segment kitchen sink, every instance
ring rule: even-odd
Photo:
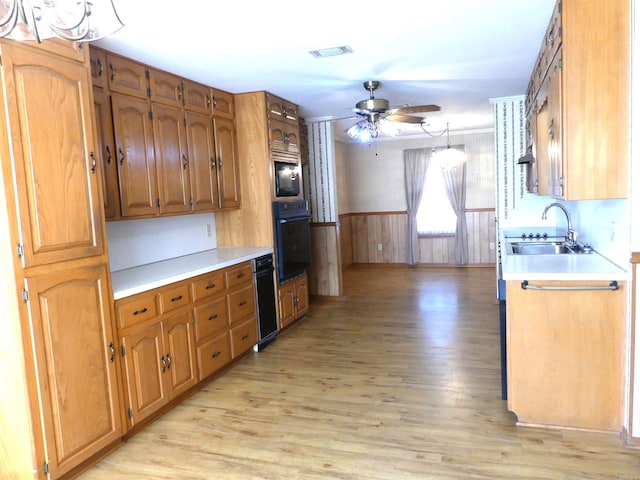
[[[527,255],[547,255],[570,254],[577,254],[590,253],[592,249],[586,249],[579,246],[571,247],[564,242],[556,241],[524,241],[522,242],[510,242],[509,245],[512,254]]]

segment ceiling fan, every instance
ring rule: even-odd
[[[396,122],[415,124],[420,124],[424,122],[424,118],[408,115],[413,113],[430,112],[440,111],[440,106],[436,105],[423,105],[394,108],[390,107],[388,100],[374,97],[374,91],[380,86],[380,82],[372,80],[363,83],[365,90],[369,91],[370,98],[357,102],[353,111],[364,119],[362,119],[347,130],[347,134],[351,137],[365,142],[373,138],[377,137],[382,127],[381,120]]]

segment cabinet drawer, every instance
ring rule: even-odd
[[[130,300],[116,302],[116,308],[118,320],[118,327],[122,330],[150,319],[156,317],[158,313],[156,307],[155,295],[153,293],[134,297]]]
[[[189,285],[185,283],[168,290],[167,290],[159,294],[160,308],[161,313],[165,313],[179,308],[190,303],[189,290]]]
[[[248,350],[257,343],[257,327],[255,317],[246,322],[235,327],[230,330],[231,342],[231,350],[232,358],[235,358]]]
[[[232,324],[248,316],[251,316],[255,318],[255,297],[253,285],[250,285],[228,295],[228,301],[229,323]]]
[[[194,309],[196,341],[199,341],[219,331],[226,329],[228,324],[227,314],[226,299],[223,297],[219,299],[199,306]]]
[[[194,301],[197,301],[207,297],[213,296],[225,291],[224,274],[221,272],[210,274],[192,282],[192,290]]]
[[[199,371],[199,380],[203,379],[215,372],[229,362],[231,358],[229,346],[228,333],[225,333],[213,339],[197,348],[197,359]]]
[[[226,277],[227,288],[231,290],[236,287],[247,284],[252,282],[253,276],[252,266],[251,262],[246,262],[239,267],[232,270],[229,270],[225,273]]]

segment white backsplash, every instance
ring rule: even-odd
[[[107,222],[107,232],[111,272],[211,249],[217,248],[216,224],[215,213],[209,212],[205,213],[146,219]],[[206,233],[209,225],[211,236]]]
[[[573,229],[577,231],[579,235],[578,240],[583,243],[589,243],[594,249],[625,270],[629,270],[629,261],[630,257],[628,199],[616,200],[560,201],[550,197],[526,194],[522,201],[512,213],[509,219],[501,222],[500,227],[504,229],[517,229],[523,227],[556,227],[561,231],[566,230],[566,218],[558,209],[553,208],[548,211],[547,220],[542,220],[542,213],[546,205],[555,202],[563,204],[569,212]]]

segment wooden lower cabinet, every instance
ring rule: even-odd
[[[44,425],[46,464],[52,479],[60,477],[97,453],[118,441],[124,433],[116,367],[116,353],[117,343],[110,311],[106,264],[99,264],[29,277],[25,281],[29,299],[28,306],[36,359],[42,421]]]
[[[520,424],[614,432],[620,432],[623,425],[624,400],[625,352],[620,346],[625,344],[625,314],[626,282],[619,282],[619,290],[523,290],[520,281],[507,281],[507,330],[508,408],[517,415]],[[583,288],[607,286],[608,282],[537,282],[530,281],[529,285],[559,288]]]
[[[126,393],[125,405],[130,428],[149,418],[174,399],[187,392],[200,381],[209,377],[257,343],[257,321],[252,263],[248,261],[239,264],[118,300],[115,307],[121,339],[121,352],[124,362]]]
[[[185,310],[162,321],[145,327],[123,336],[122,343],[123,348],[128,396],[128,416],[132,426],[154,413],[172,399],[185,392],[196,383],[195,350],[195,340],[190,310]]]
[[[302,317],[308,310],[308,278],[306,272],[305,274],[280,285],[278,289],[278,301],[279,323],[280,329],[287,327],[296,320]]]

